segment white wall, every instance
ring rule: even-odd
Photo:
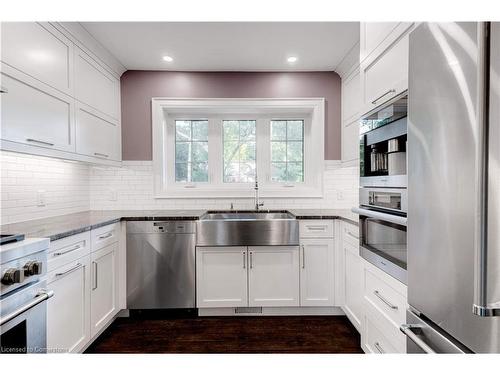
[[[153,177],[151,161],[125,161],[122,168],[105,167],[107,168],[92,167],[90,185],[91,209],[95,210],[104,209],[228,209],[233,201],[235,209],[252,209],[253,199],[217,199],[213,198],[199,199],[153,199]],[[358,205],[358,167],[341,168],[340,164],[335,162],[327,162],[324,173],[325,194],[323,198],[262,199],[265,203],[264,208],[278,208],[282,209],[293,208],[350,208]]]
[[[89,210],[122,209],[227,209],[232,201],[237,209],[252,208],[253,199],[153,199],[152,161],[125,161],[122,168],[112,167],[96,167],[85,164],[29,155],[0,151],[1,177],[1,224],[5,224]],[[337,162],[327,162],[324,173],[325,194],[324,198],[270,199],[263,199],[266,208],[324,208],[350,208],[358,205],[358,167],[342,167]],[[43,190],[46,197],[45,205],[39,207],[36,193]]]
[[[90,208],[90,166],[85,164],[65,161],[50,158],[0,151],[1,176],[1,223],[3,224],[65,214],[87,210]],[[44,192],[46,198],[45,205],[41,206],[37,205],[37,194],[40,190]]]

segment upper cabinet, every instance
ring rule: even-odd
[[[66,94],[71,94],[72,90],[72,82],[73,74],[72,70],[73,50],[73,43],[49,24],[45,24],[28,22],[6,22],[2,24],[1,36],[2,54],[2,62]]]
[[[1,23],[2,54],[1,59],[1,99],[2,105],[1,118],[2,122],[1,149],[19,152],[101,164],[116,165],[121,159],[120,88],[119,75],[103,61],[109,61],[109,55],[103,60],[85,46],[85,41],[92,45],[92,39],[80,40],[75,39],[74,34],[58,23],[11,23]],[[78,35],[85,39],[83,32]],[[73,31],[78,29],[73,24]]]
[[[354,72],[344,79],[342,81],[342,124],[345,126],[353,121],[357,120],[361,114],[362,105],[362,101],[360,81],[360,73],[358,67]]]
[[[116,120],[119,118],[119,80],[106,70],[96,61],[79,48],[75,48],[75,96],[77,100],[90,106],[98,110],[104,114]]]
[[[402,92],[408,89],[409,32],[412,30],[412,23],[361,23],[360,84],[362,95],[362,113],[365,113],[376,107]]]

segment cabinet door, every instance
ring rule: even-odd
[[[77,104],[76,113],[76,152],[82,154],[102,159],[117,160],[121,160],[120,139],[120,130],[119,126],[108,121],[97,112],[88,106]]]
[[[54,291],[54,297],[48,300],[47,309],[47,345],[50,350],[68,352],[78,352],[87,344],[90,338],[90,257],[86,256],[56,269],[48,275],[48,288]]]
[[[93,337],[111,320],[117,311],[116,302],[116,286],[117,254],[118,244],[115,243],[91,254],[91,333]]]
[[[334,306],[334,295],[335,285],[334,271],[335,267],[334,262],[334,239],[301,239],[300,280],[300,294],[301,306]]]
[[[71,95],[72,85],[72,72],[71,68],[73,56],[73,44],[59,32],[49,24],[44,24],[32,22],[2,22],[1,29],[2,61],[17,70],[67,94]],[[30,109],[25,108],[25,111]]]
[[[249,247],[249,274],[248,278],[249,300],[249,306],[261,307],[299,306],[299,246],[263,246],[261,247]]]
[[[84,103],[115,119],[119,119],[118,107],[119,109],[119,80],[106,70],[91,57],[79,48],[75,46],[75,98]]]
[[[361,332],[363,315],[363,296],[364,292],[363,285],[363,264],[357,248],[345,242],[343,244],[344,269],[345,281],[345,304],[344,309],[352,324]]]
[[[355,121],[349,124],[342,126],[342,161],[345,162],[351,161],[355,161],[359,160],[360,148],[359,149],[360,142],[359,127],[359,123],[356,119]]]
[[[248,263],[246,247],[197,247],[196,266],[197,308],[210,307],[245,307],[248,305],[247,282],[247,271]]]
[[[372,109],[382,104],[402,92],[408,88],[408,73],[409,51],[409,34],[408,32],[385,50],[373,61],[367,64],[362,63],[361,72],[361,84],[363,95],[363,112],[367,112]]]
[[[390,33],[395,29],[399,22],[360,22],[360,61],[362,61],[373,52],[380,43],[389,36]]]
[[[361,114],[362,102],[362,97],[360,83],[360,73],[358,68],[357,70],[344,80],[342,82],[342,124],[345,125],[353,121],[358,119]]]
[[[2,87],[8,92],[1,94],[2,108],[1,112],[2,128],[1,137],[5,140],[46,148],[65,151],[74,151],[75,147],[74,120],[73,122],[74,104],[73,99],[31,78],[20,80],[2,72]]]

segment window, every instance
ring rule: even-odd
[[[208,120],[175,120],[175,182],[208,182]]]
[[[273,181],[288,182],[304,182],[304,120],[273,120],[271,123],[271,177]]]
[[[153,132],[153,161],[156,198],[236,198],[252,198],[254,194],[254,183],[258,175],[260,195],[264,197],[321,197],[323,193],[324,143],[324,99],[170,99],[152,98]]]
[[[252,120],[225,120],[222,122],[223,130],[223,159],[224,163],[223,170],[223,180],[225,183],[232,182],[250,182],[255,181],[256,163],[256,121]]]

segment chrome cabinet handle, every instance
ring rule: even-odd
[[[378,343],[380,342],[376,342],[375,341],[374,346],[380,354],[384,354],[385,352],[382,348],[380,344]]]
[[[474,225],[475,238],[474,249],[474,287],[472,311],[476,315],[483,317],[487,317],[500,316],[500,301],[489,301],[488,272],[488,224],[488,166],[487,161],[489,157],[488,142],[489,125],[488,116],[487,95],[488,85],[486,81],[486,73],[489,69],[488,54],[488,49],[486,36],[489,32],[487,23],[480,21],[478,29],[478,61],[477,65],[478,81],[478,102],[484,105],[478,105],[476,117],[478,125],[477,138],[477,147],[478,165],[475,176],[476,184],[476,205]],[[495,251],[498,249],[491,249]]]
[[[420,329],[421,327],[420,325],[416,324],[405,324],[401,325],[400,330],[402,332],[421,349],[426,353],[428,354],[432,354],[436,353],[433,349],[420,338],[413,330],[416,329]]]
[[[246,267],[246,252],[241,253],[243,254],[243,269],[247,268]]]
[[[310,225],[306,225],[306,229],[307,228],[311,230],[323,230],[327,228],[327,225],[320,225],[314,226]]]
[[[390,308],[394,310],[398,310],[398,306],[394,305],[391,303],[386,299],[382,296],[378,290],[375,290],[373,293],[385,304]]]
[[[49,146],[54,146],[54,143],[52,143],[48,142],[35,139],[31,138],[27,138],[26,141],[30,142],[37,143]]]
[[[98,289],[97,288],[98,284],[97,275],[97,264],[96,262],[92,262],[93,270],[93,283],[92,290]]]
[[[253,252],[251,252],[249,253],[250,259],[250,269],[254,268],[253,267]]]
[[[395,93],[396,91],[395,89],[391,89],[387,91],[383,94],[375,99],[370,103],[375,104],[381,99],[387,95],[391,93]]]
[[[50,298],[54,295],[54,292],[52,291],[41,290],[32,301],[22,306],[16,310],[0,318],[0,326],[5,324],[14,319],[35,306],[41,303]]]
[[[305,269],[305,249],[304,245],[301,245],[302,249],[302,268]]]
[[[96,156],[99,156],[107,158],[110,156],[107,154],[96,152],[94,152],[95,157]]]
[[[354,234],[350,231],[346,230],[346,233],[352,237],[356,239],[359,239],[359,237]]]
[[[106,235],[102,235],[97,238],[101,240],[103,239],[106,239],[112,236],[114,234],[111,232],[107,233]]]
[[[52,255],[55,256],[60,256],[79,249],[81,248],[81,245],[74,246],[74,247],[64,251],[58,252],[56,252]]]
[[[77,263],[75,266],[69,269],[68,270],[61,273],[56,273],[55,275],[56,277],[60,277],[70,273],[82,267],[82,265],[81,263]]]

